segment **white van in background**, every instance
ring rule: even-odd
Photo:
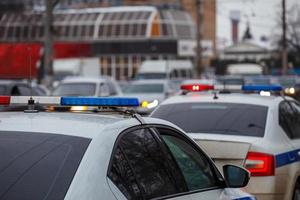
[[[236,64],[231,64],[227,66],[227,69],[226,74],[229,75],[263,75],[263,73],[264,71],[262,66],[258,64],[250,63],[240,63]]]
[[[189,60],[147,60],[143,62],[142,63],[135,78],[136,80],[153,79],[182,79],[191,78],[193,73],[193,65],[191,61]]]

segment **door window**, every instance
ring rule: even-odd
[[[221,180],[217,176],[214,169],[212,167],[207,158],[203,155],[189,143],[182,138],[177,136],[172,133],[167,133],[170,131],[162,130],[160,128],[159,132],[161,133],[162,138],[166,144],[179,167],[184,177],[187,186],[189,191],[197,190],[201,189],[205,189],[219,186]]]
[[[141,129],[135,131],[126,133],[120,138],[113,156],[112,164],[108,176],[128,199],[149,199],[184,192],[176,184],[176,182],[170,171],[164,154],[159,144],[149,129]]]

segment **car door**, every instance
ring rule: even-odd
[[[180,172],[183,176],[187,186],[187,195],[188,193],[191,200],[207,200],[230,199],[230,197],[224,192],[225,184],[222,177],[215,167],[212,162],[190,139],[176,131],[169,128],[163,127],[157,127],[156,129],[161,139],[162,143],[164,143],[167,149],[167,151],[173,159],[177,165]]]
[[[190,199],[189,195],[184,193],[188,191],[183,178],[177,169],[172,172],[172,166],[176,166],[173,164],[170,165],[169,159],[165,157],[164,151],[158,138],[155,132],[148,128],[139,128],[135,129],[131,129],[121,134],[116,143],[112,156],[110,166],[108,170],[108,182],[112,191],[115,195],[117,199],[158,199],[163,198],[180,200],[181,199]]]

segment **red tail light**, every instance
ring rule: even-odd
[[[199,84],[189,84],[185,85],[181,85],[181,89],[183,90],[192,91],[203,91],[214,90],[214,86],[213,85]]]
[[[251,176],[273,176],[275,172],[274,156],[272,155],[262,153],[254,152],[249,152],[245,163],[245,168],[249,170],[251,172]]]
[[[10,96],[0,96],[0,105],[9,105],[10,103]]]

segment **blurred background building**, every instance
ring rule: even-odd
[[[195,25],[197,8],[196,1],[186,0],[108,0],[52,0],[56,3],[52,31],[54,38],[54,66],[56,60],[63,59],[84,58],[89,57],[98,58],[102,75],[109,75],[121,80],[133,77],[142,61],[152,59],[162,59],[166,60],[183,59],[195,60],[196,34]],[[43,44],[45,40],[44,25],[44,15],[45,5],[43,0],[0,0],[0,53],[1,65],[5,66],[0,74],[12,78],[16,78],[28,75],[30,66],[32,75],[37,76],[39,67],[43,64],[42,60],[43,54]],[[202,63],[209,68],[211,60],[216,56],[216,0],[202,0],[202,5],[199,11],[202,18],[201,30],[202,46]],[[10,65],[14,70],[6,68]],[[26,55],[30,55],[30,62]],[[143,6],[137,8],[132,6]]]

